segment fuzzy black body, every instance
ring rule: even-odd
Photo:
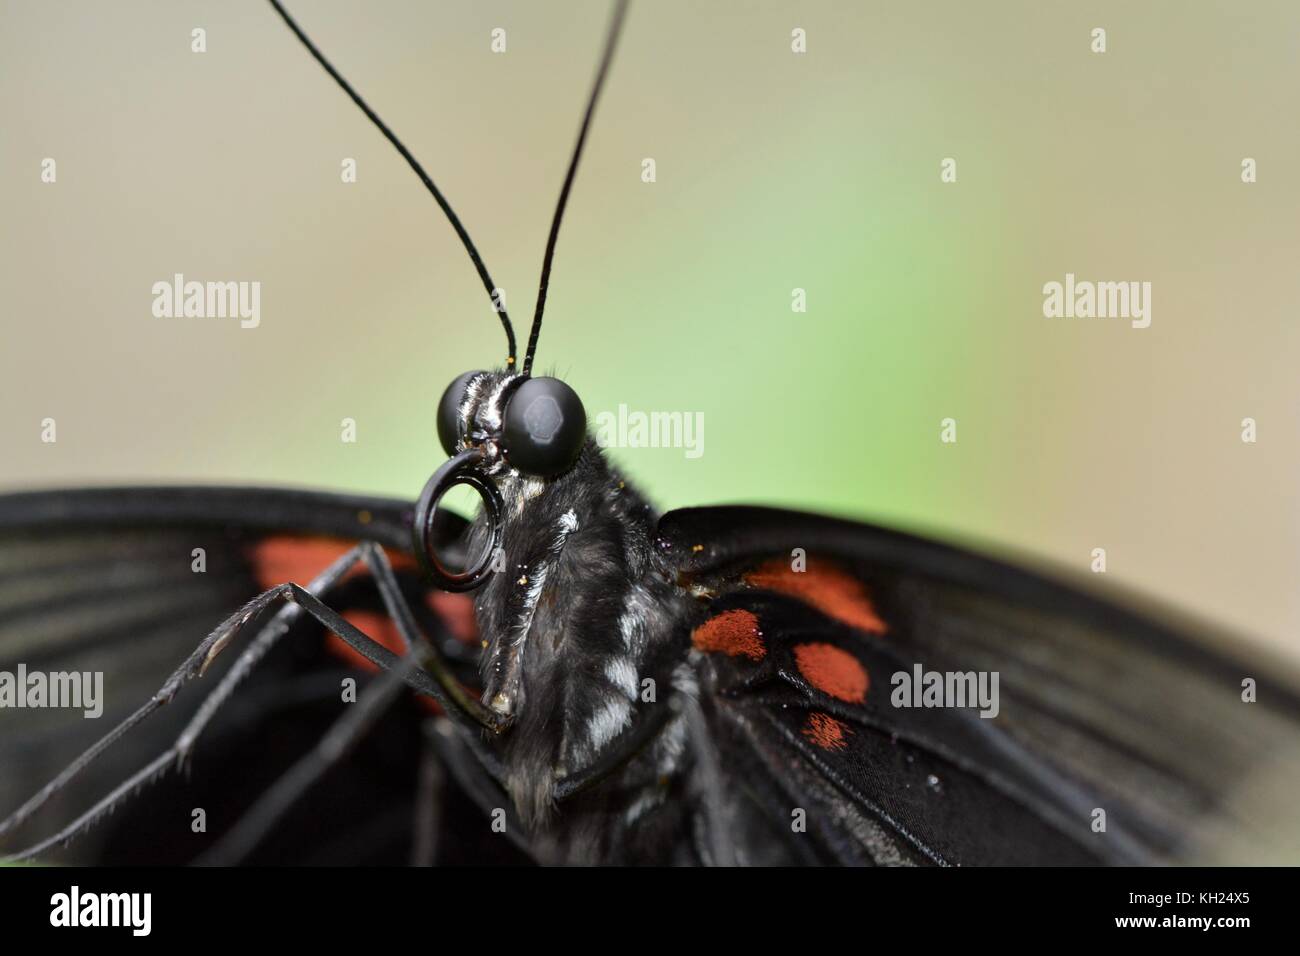
[[[545,482],[516,474],[505,461],[495,474],[507,506],[500,569],[475,595],[475,611],[486,648],[480,665],[484,704],[514,716],[514,725],[495,744],[505,765],[507,788],[541,859],[551,862],[668,862],[680,857],[677,847],[687,816],[682,799],[667,799],[683,787],[683,725],[676,719],[651,745],[595,791],[578,796],[561,813],[552,800],[552,784],[589,765],[631,724],[644,695],[657,700],[674,690],[689,691],[694,681],[682,665],[690,645],[684,623],[690,605],[652,545],[657,517],[650,505],[613,471],[596,442],[588,437],[572,470]],[[463,413],[467,432],[487,437],[499,419],[498,401],[513,377],[504,373],[485,373],[472,386]],[[481,547],[488,534],[481,517],[472,529],[470,551]]]

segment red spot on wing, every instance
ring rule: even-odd
[[[264,538],[254,543],[249,550],[249,557],[255,577],[260,587],[267,589],[289,582],[305,585],[334,561],[343,555],[355,542],[325,537],[284,535]]]
[[[477,646],[479,642],[479,635],[472,598],[468,594],[439,591],[430,591],[426,598],[427,605],[446,625],[453,637],[465,644]]]
[[[819,747],[826,750],[841,750],[845,748],[847,738],[852,732],[844,723],[822,712],[813,712],[808,716],[802,729],[803,736]]]
[[[766,653],[757,617],[751,612],[740,608],[723,612],[707,620],[692,631],[692,642],[694,647],[704,652],[720,652],[732,656],[745,656],[755,661],[763,660]]]
[[[849,652],[828,643],[805,643],[794,646],[794,657],[800,673],[815,688],[828,695],[849,703],[862,703],[865,699],[869,684],[868,673],[860,661]]]
[[[288,582],[306,584],[355,545],[357,541],[318,536],[281,535],[266,538],[254,543],[249,552],[249,559],[259,585],[264,589]],[[464,643],[477,645],[479,638],[472,600],[468,595],[431,590],[426,597],[426,604],[447,626],[453,636]],[[416,562],[408,555],[386,549],[385,552],[395,571],[415,570]],[[350,574],[360,573],[356,568]]]
[[[288,582],[305,585],[357,544],[355,540],[305,535],[278,535],[259,540],[250,547],[248,555],[255,579],[264,590]],[[477,642],[477,628],[474,621],[472,600],[465,595],[431,592],[427,600],[429,607],[445,621],[454,637],[462,641]],[[397,654],[404,653],[404,644],[395,623],[385,612],[351,609],[341,613],[343,617],[370,638]],[[328,636],[328,650],[351,666],[369,672],[377,670],[376,666],[336,635]],[[409,555],[385,549],[385,554],[396,571],[407,571],[417,566]],[[432,713],[441,713],[441,708],[431,699],[421,696],[419,700]],[[349,576],[365,572],[365,565],[360,563],[348,572]]]
[[[248,555],[255,579],[264,590],[289,582],[305,585],[359,542],[354,540],[312,535],[277,535],[258,540],[249,548]],[[385,549],[386,554],[395,570],[404,570],[416,567],[414,559],[407,555]],[[358,573],[359,565],[348,573]]]
[[[878,614],[862,582],[841,568],[825,562],[810,563],[804,571],[795,571],[783,557],[767,562],[745,576],[745,580],[753,586],[789,595],[810,605],[828,616],[855,628],[880,635],[888,632],[888,626]]]

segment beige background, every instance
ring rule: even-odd
[[[691,462],[678,449],[616,452],[662,506],[759,500],[873,519],[1084,571],[1093,547],[1107,547],[1111,572],[1092,586],[1134,588],[1278,647],[1295,648],[1300,611],[1297,276],[1300,258],[1299,6],[1293,3],[788,4],[640,2],[635,7],[563,231],[539,364],[569,377],[592,413],[618,407],[705,412],[706,454]],[[433,431],[434,402],[458,372],[501,360],[501,343],[474,273],[418,182],[261,2],[14,2],[0,7],[0,276],[4,307],[0,379],[0,483],[7,487],[139,481],[277,482],[413,496],[442,456]],[[447,189],[522,322],[529,315],[545,234],[608,9],[606,3],[296,3],[290,8]],[[1070,270],[1085,278],[1153,281],[1153,328],[1043,319],[1040,287]],[[150,285],[178,271],[192,278],[262,281],[262,326],[152,318]],[[939,419],[959,419],[959,445],[939,445]],[[1088,52],[1089,29],[1107,26],[1109,53]],[[791,315],[790,288],[808,288],[810,312]],[[938,183],[942,157],[958,158],[958,184]],[[1258,158],[1260,182],[1240,183],[1241,157]],[[809,54],[790,54],[791,27],[808,30]],[[360,182],[340,183],[342,157],[358,159]],[[58,444],[39,443],[40,420],[57,418]],[[509,52],[490,54],[489,31],[507,28]],[[339,442],[341,418],[358,420],[360,442]],[[41,158],[58,160],[58,184],[39,182]],[[1238,440],[1244,416],[1259,420],[1258,444]],[[190,53],[192,27],[208,30],[208,53]],[[639,182],[644,156],[657,158],[659,182]]]

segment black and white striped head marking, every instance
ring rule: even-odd
[[[508,371],[490,372],[468,372],[454,380],[443,394],[438,413],[438,432],[449,456],[473,447],[483,453],[480,471],[490,476],[524,476],[537,479],[553,478],[573,467],[586,436],[586,415],[580,399],[570,386],[553,377],[533,377]]]

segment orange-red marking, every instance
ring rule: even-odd
[[[304,536],[275,536],[256,541],[251,547],[249,556],[256,579],[262,588],[267,589],[289,582],[305,585],[356,543],[331,538]]]
[[[850,574],[832,564],[820,562],[815,566],[810,562],[805,570],[796,572],[785,558],[779,558],[767,562],[745,576],[745,580],[753,586],[786,594],[807,603],[823,613],[852,627],[880,635],[888,632],[888,627],[877,612],[863,584]]]
[[[305,585],[355,545],[355,541],[319,536],[297,536],[284,535],[265,538],[254,543],[249,552],[249,559],[259,585],[265,589],[288,582]],[[472,600],[469,595],[431,590],[426,597],[426,604],[447,626],[452,635],[459,641],[473,645],[478,644],[478,632]],[[385,553],[396,571],[407,571],[416,568],[415,561],[408,555],[386,549]],[[348,575],[360,573],[364,566],[358,565]]]
[[[355,541],[328,537],[283,535],[261,539],[250,548],[249,558],[259,586],[267,589],[288,582],[305,585],[355,545]],[[432,591],[427,598],[428,606],[445,622],[454,637],[468,643],[476,643],[478,639],[472,600],[466,595]],[[378,643],[397,654],[404,653],[404,646],[395,623],[386,613],[350,608],[341,614],[345,619]],[[369,672],[377,670],[376,666],[336,635],[329,634],[328,650],[352,667]],[[410,556],[386,549],[386,554],[395,570],[407,570],[417,566]],[[441,708],[431,699],[421,696],[420,703],[433,713],[441,713]],[[348,576],[364,571],[364,565],[359,564],[348,572]]]
[[[822,712],[813,712],[808,716],[801,733],[815,745],[826,750],[843,750],[846,746],[846,739],[852,732],[844,723]]]
[[[767,653],[760,631],[758,619],[752,612],[740,608],[723,612],[704,622],[692,631],[692,643],[695,648],[707,652],[721,652],[731,656],[745,656],[755,661],[761,661]]]
[[[355,545],[357,541],[321,536],[282,535],[269,537],[254,542],[248,552],[256,580],[265,590],[287,582],[297,583],[304,586]],[[385,548],[385,553],[396,571],[415,567],[414,558]],[[348,574],[356,574],[363,565],[358,564]]]
[[[812,686],[828,695],[849,703],[862,703],[865,699],[869,684],[867,671],[858,659],[845,650],[827,643],[805,643],[794,646],[794,655],[799,671]]]
[[[472,598],[468,594],[439,591],[429,591],[425,602],[446,625],[451,634],[459,641],[477,647],[479,636]]]

